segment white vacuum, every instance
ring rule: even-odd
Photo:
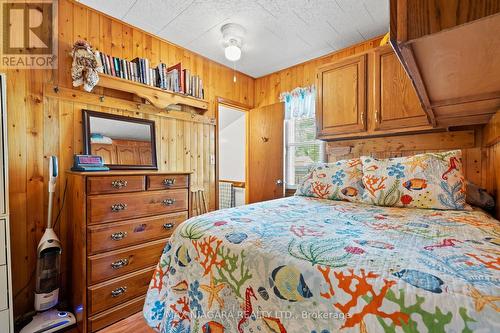
[[[37,252],[36,283],[34,307],[38,313],[33,317],[32,321],[21,330],[20,333],[45,333],[58,332],[67,328],[75,324],[75,317],[72,313],[64,311],[59,311],[54,308],[58,303],[59,289],[60,265],[62,249],[60,241],[52,228],[52,212],[53,200],[58,172],[58,164],[56,156],[51,156],[49,163],[49,177],[48,190],[49,194],[47,224],[46,229],[38,245]]]

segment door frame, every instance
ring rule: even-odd
[[[218,185],[219,181],[219,130],[219,105],[224,105],[229,107],[240,111],[245,112],[245,181],[245,204],[247,204],[249,198],[248,183],[249,171],[248,167],[249,149],[249,112],[252,108],[252,106],[232,100],[217,96],[215,100],[215,161],[216,165],[215,170],[215,209],[218,210],[219,208],[219,189]]]

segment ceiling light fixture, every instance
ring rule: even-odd
[[[245,34],[245,29],[240,25],[233,23],[229,23],[221,26],[221,31],[223,39],[222,41],[224,48],[224,53],[227,60],[234,62],[238,61],[241,57],[242,51],[243,38]]]
[[[241,57],[241,49],[237,43],[235,39],[231,39],[228,45],[226,46],[224,51],[226,59],[233,62],[238,61]]]

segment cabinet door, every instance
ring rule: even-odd
[[[364,54],[327,65],[319,68],[317,78],[318,93],[317,100],[317,110],[316,110],[318,129],[318,138],[324,138],[332,135],[361,132],[366,131],[366,54]]]
[[[375,70],[374,81],[374,110],[375,130],[381,130],[406,128],[429,125],[428,119],[421,105],[414,88],[410,80],[391,47],[388,45],[377,49],[374,53]]]
[[[116,145],[117,155],[117,164],[124,165],[140,165],[141,161],[137,147],[124,145],[118,145],[117,147]]]
[[[140,165],[152,165],[152,150],[150,146],[148,147],[138,147],[140,159]]]
[[[91,154],[100,156],[104,159],[104,164],[116,164],[117,160],[116,155],[116,146],[109,144],[91,144]]]

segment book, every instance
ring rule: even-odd
[[[142,66],[142,62],[141,58],[137,57],[132,60],[132,63],[136,64],[135,65],[137,70],[136,77],[136,81],[140,83],[144,83],[143,78],[142,71],[143,73]]]
[[[110,56],[108,56],[108,60],[110,68],[111,74],[111,75],[116,76],[114,62],[113,58]]]
[[[99,51],[95,51],[95,56],[98,68],[98,72],[104,72],[104,68],[102,63],[102,59],[101,58],[100,53]]]
[[[122,58],[113,57],[105,54],[99,51],[95,52],[98,65],[102,68],[102,72],[109,75],[136,82],[177,93],[180,93],[197,98],[204,99],[204,91],[203,82],[199,75],[195,75],[187,68],[182,69],[182,64],[178,63],[170,67],[164,63],[159,63],[156,67],[152,68],[148,59],[136,57],[130,61]]]
[[[177,78],[176,85],[177,89],[173,91],[184,93],[184,84],[182,78],[182,67],[181,63],[179,63],[175,65],[168,68],[166,69],[170,72],[175,70],[176,72],[175,71]]]

